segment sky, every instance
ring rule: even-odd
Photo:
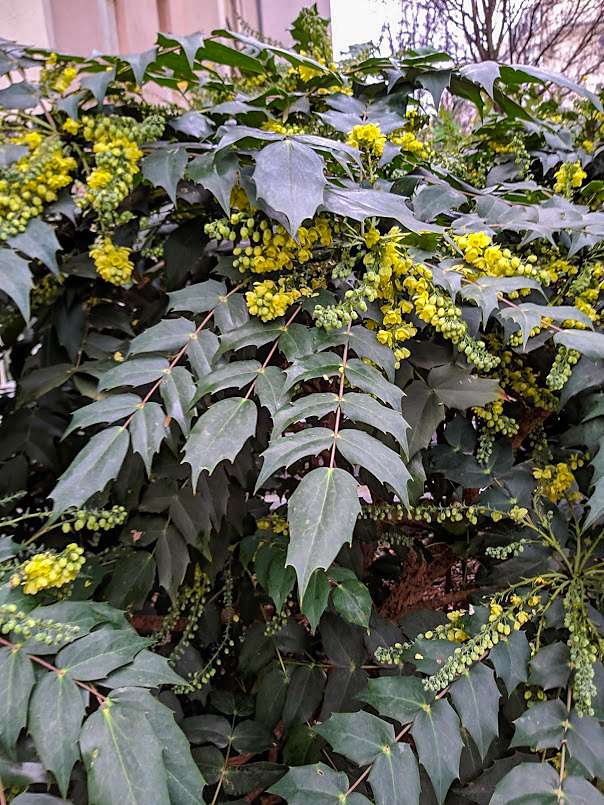
[[[330,0],[333,43],[336,58],[352,44],[357,44],[379,39],[383,24],[388,20],[395,31],[400,11],[400,3],[396,0]]]

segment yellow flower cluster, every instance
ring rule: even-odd
[[[275,513],[272,513],[257,521],[256,525],[259,530],[269,530],[276,534],[287,536],[289,535],[289,524],[287,518]]]
[[[137,143],[154,140],[161,136],[164,126],[164,118],[159,115],[152,115],[142,122],[126,116],[112,116],[95,118],[88,116],[83,117],[81,131],[84,139],[92,142],[96,165],[88,177],[86,198],[100,216],[102,226],[115,224],[115,213],[119,205],[132,189],[134,177],[140,170],[139,163],[143,155]]]
[[[462,252],[465,260],[472,268],[459,267],[468,278],[474,279],[482,275],[507,277],[518,276],[525,276],[531,279],[535,279],[546,285],[557,280],[558,276],[551,266],[541,267],[536,265],[538,259],[536,255],[532,254],[527,257],[525,261],[516,256],[507,248],[503,249],[492,242],[492,237],[483,232],[479,232],[460,236],[454,236],[454,240]],[[531,292],[527,288],[526,293]]]
[[[541,386],[537,375],[531,367],[525,366],[520,358],[510,351],[506,350],[499,353],[501,357],[499,376],[500,385],[504,388],[508,388],[528,402],[538,407],[554,411],[558,408],[558,400],[549,389]]]
[[[369,123],[367,124],[358,124],[354,126],[347,139],[346,144],[376,156],[381,156],[386,142],[386,136],[382,133],[379,124]]]
[[[123,286],[129,281],[134,267],[129,258],[131,251],[129,248],[116,246],[108,236],[104,238],[98,238],[90,251],[90,255],[94,261],[98,273],[104,280],[118,286]]]
[[[401,147],[402,151],[410,152],[412,154],[421,158],[425,158],[428,156],[428,152],[424,144],[416,138],[414,134],[410,131],[400,129],[390,134],[389,139],[393,144]]]
[[[277,121],[268,121],[263,123],[261,127],[262,130],[286,135],[301,134],[305,133],[305,128],[297,124],[287,125],[282,124]]]
[[[235,258],[234,265],[242,272],[249,270],[255,273],[265,273],[275,271],[292,269],[295,263],[304,264],[311,260],[313,248],[318,245],[326,247],[332,244],[333,234],[328,218],[317,216],[310,227],[299,227],[298,234],[298,244],[280,224],[273,229],[266,220],[261,220],[257,231],[253,218],[249,219],[248,226],[240,234],[244,239],[250,236],[250,245],[246,247],[236,247],[233,251]]]
[[[515,420],[503,414],[503,401],[499,399],[489,403],[483,407],[475,407],[471,410],[481,419],[485,426],[495,433],[500,433],[505,436],[514,435],[518,429],[518,425]]]
[[[26,145],[29,149],[29,153],[20,158],[15,165],[6,166],[0,169],[0,240],[23,231],[29,219],[40,215],[45,204],[55,201],[58,197],[58,190],[69,185],[72,180],[70,173],[76,169],[76,161],[71,157],[66,155],[63,144],[57,136],[44,137],[36,131],[32,131],[25,135],[11,139],[11,144]]]
[[[554,192],[563,194],[568,197],[572,197],[574,189],[579,188],[584,180],[587,176],[586,172],[583,170],[580,161],[574,162],[564,162],[555,174],[555,179]]]
[[[572,470],[566,463],[562,462],[554,465],[550,464],[542,468],[534,468],[533,475],[538,482],[538,492],[553,502],[557,502],[563,497],[570,498],[568,493],[575,480]]]
[[[30,559],[25,561],[11,578],[10,583],[12,587],[23,585],[23,593],[33,596],[41,590],[49,588],[57,588],[74,581],[86,560],[83,556],[83,548],[72,542],[59,554],[49,550],[35,555]]]
[[[53,80],[51,88],[63,95],[67,90],[76,77],[77,73],[76,69],[72,67],[67,67],[60,71],[58,75]]]
[[[308,296],[312,294],[312,290],[306,287],[299,289],[293,288],[286,290],[286,282],[285,278],[279,278],[278,283],[269,279],[254,283],[252,291],[246,292],[246,302],[250,313],[259,317],[262,321],[267,322],[284,315],[287,309],[298,299],[303,296]]]

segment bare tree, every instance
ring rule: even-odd
[[[458,60],[477,61],[495,60],[536,65],[576,75],[595,73],[604,65],[604,7],[601,0],[401,0],[401,15],[398,32],[389,31],[391,45],[396,49],[406,49],[429,45],[448,51]]]

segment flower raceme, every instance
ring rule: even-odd
[[[36,554],[32,558],[25,561],[11,578],[11,587],[23,586],[23,592],[28,595],[34,595],[44,589],[61,587],[75,580],[85,561],[83,548],[74,543],[70,543],[60,554],[50,550]]]

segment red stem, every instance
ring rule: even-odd
[[[339,403],[336,412],[336,416],[333,433],[333,442],[331,450],[330,461],[329,468],[333,469],[335,462],[336,443],[339,431],[341,416],[341,406]],[[349,346],[349,341],[347,340],[344,347],[342,362],[342,368],[339,387],[338,398],[338,402],[341,403],[344,393],[345,375],[345,371],[347,363],[348,350]],[[346,335],[349,336],[351,331],[352,319],[349,319]]]
[[[275,341],[268,355],[263,363],[260,372],[266,368],[278,346],[282,333]],[[295,318],[302,308],[299,306],[284,325],[283,331],[285,331]],[[247,392],[244,399],[249,399],[254,389],[257,379],[255,378]]]
[[[60,675],[63,676],[65,672],[40,657],[32,654],[28,654],[29,658],[43,667]],[[106,697],[97,691],[94,687],[86,685],[86,684],[76,679],[72,679],[73,682],[96,697],[101,705],[106,701]],[[20,650],[20,646],[12,643],[4,638],[0,637],[0,644],[10,648],[14,651]],[[0,798],[0,805],[2,805],[2,801]]]
[[[185,354],[189,345],[191,339],[197,336],[202,329],[213,316],[217,306],[206,315],[206,316],[197,328],[194,333],[179,351],[173,359],[168,368],[169,373]],[[152,387],[142,400],[140,407],[144,406],[150,399],[162,382],[161,377]],[[132,413],[121,427],[125,428],[129,425],[136,412]],[[228,293],[224,298],[226,299],[242,287],[241,283]]]

